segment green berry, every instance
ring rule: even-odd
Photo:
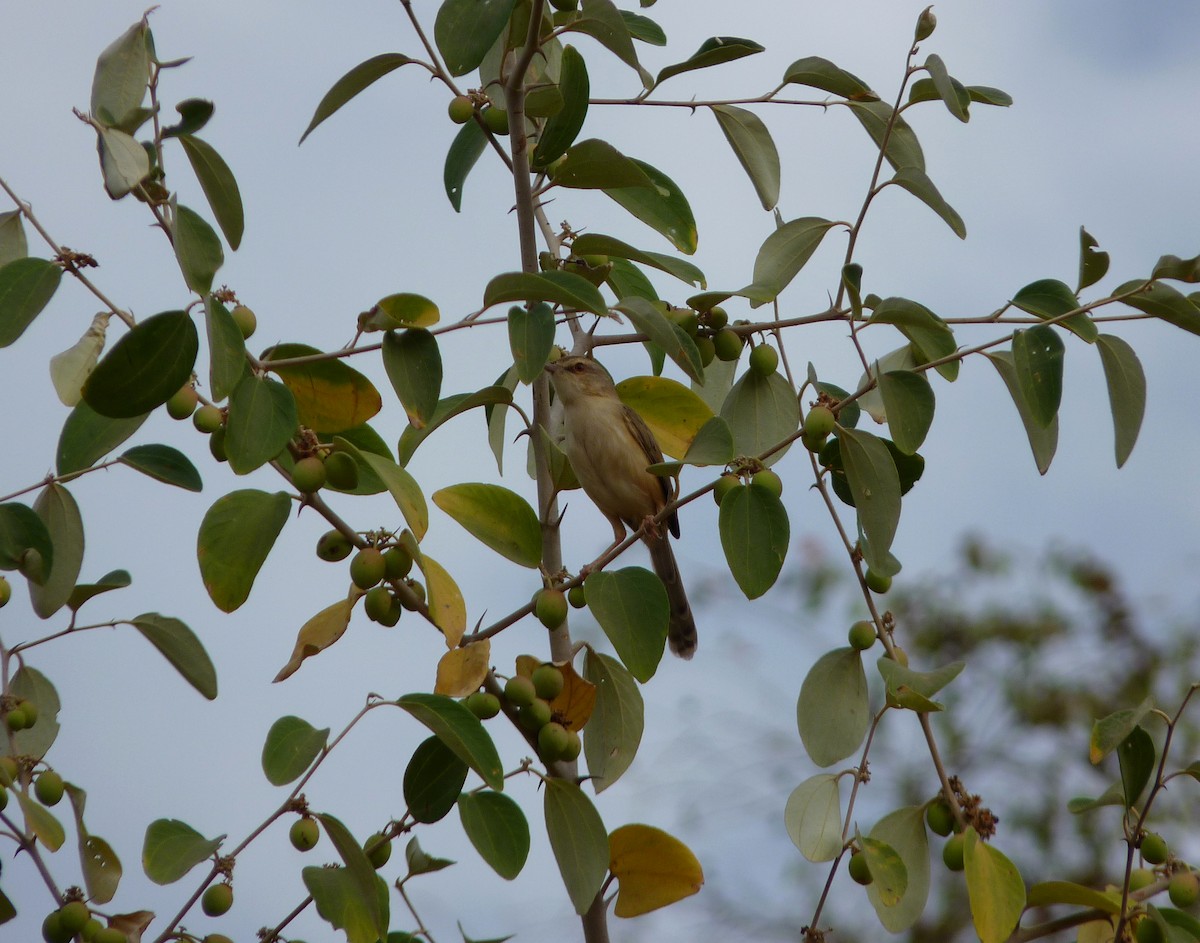
[[[308,456],[297,461],[292,472],[292,483],[300,492],[308,494],[315,493],[325,484],[326,478],[325,464],[317,456]]]
[[[557,10],[565,12],[569,12],[575,10],[578,5],[578,0],[550,0],[551,5]]]
[[[804,422],[804,433],[815,438],[826,439],[833,431],[837,422],[833,413],[828,407],[818,405],[809,410]]]
[[[532,703],[520,708],[518,714],[518,721],[523,728],[531,733],[537,731],[551,721],[553,711],[548,702],[540,698],[535,698]]]
[[[566,748],[559,759],[569,762],[574,761],[580,754],[582,747],[581,739],[576,731],[569,729],[567,731],[568,740]]]
[[[1129,883],[1130,891],[1136,891],[1155,883],[1157,876],[1154,871],[1146,868],[1136,868],[1131,871]]]
[[[808,451],[815,453],[820,453],[826,443],[825,438],[813,436],[806,432],[802,432],[801,437],[801,442]]]
[[[504,694],[507,701],[514,707],[523,708],[533,703],[537,696],[535,687],[530,679],[522,676],[515,676],[508,679],[505,685]]]
[[[566,619],[568,610],[568,605],[566,597],[562,591],[555,589],[544,589],[538,593],[535,602],[534,611],[536,616],[543,625],[552,630],[561,626]]]
[[[222,883],[209,886],[204,892],[201,899],[201,906],[204,913],[209,916],[221,916],[229,911],[233,903],[233,890],[231,885],[227,883]]]
[[[407,576],[411,569],[413,561],[408,551],[400,547],[393,547],[384,551],[385,569],[385,578],[389,580],[401,579]]]
[[[289,832],[289,838],[294,848],[302,853],[310,850],[318,843],[320,836],[320,829],[316,820],[309,816],[304,816],[294,821]]]
[[[225,446],[225,442],[226,432],[224,427],[219,428],[210,435],[209,442],[210,454],[219,462],[226,462],[228,458]]]
[[[357,463],[352,456],[344,452],[332,452],[326,457],[325,464],[326,478],[329,485],[334,488],[345,491],[350,491],[357,487],[359,482],[359,472]]]
[[[373,621],[380,623],[384,622],[391,614],[393,601],[393,596],[387,587],[380,585],[369,589],[364,598],[364,610],[367,616]]]
[[[350,565],[350,576],[355,585],[362,589],[369,589],[383,580],[386,574],[386,565],[381,551],[374,547],[368,547],[357,552]]]
[[[715,503],[719,506],[722,502],[725,496],[741,484],[741,480],[739,476],[734,474],[723,474],[717,481],[713,489],[713,495]]]
[[[858,852],[854,852],[851,856],[848,865],[848,872],[853,880],[857,883],[864,886],[869,885],[873,882],[873,876],[871,875],[865,854]]]
[[[0,811],[3,811],[7,807],[8,801],[8,792],[7,788],[0,784]]]
[[[509,134],[509,120],[507,112],[504,108],[490,106],[482,111],[482,119],[486,127],[494,134],[503,136]]]
[[[129,938],[124,932],[114,927],[104,927],[97,931],[92,939],[91,943],[129,943]],[[213,934],[205,937],[205,943],[232,943],[232,941],[220,934]]]
[[[765,343],[758,343],[751,352],[748,361],[751,370],[758,375],[765,377],[775,373],[779,363],[779,356],[775,348]]]
[[[39,802],[46,806],[54,806],[61,800],[64,792],[64,783],[62,778],[57,772],[48,769],[39,774],[34,783],[34,792]]]
[[[706,318],[706,322],[710,329],[714,331],[718,331],[724,328],[728,323],[728,314],[724,308],[719,306],[715,306],[707,312]]]
[[[98,933],[105,929],[98,919],[91,916],[79,933],[80,937],[87,943],[94,943]]]
[[[0,607],[6,605],[11,598],[12,592],[11,585],[5,576],[0,576]]]
[[[174,394],[166,401],[166,408],[169,416],[176,420],[183,420],[191,417],[195,411],[198,403],[198,395],[193,385],[189,383]]]
[[[782,495],[783,485],[780,475],[769,469],[764,469],[752,475],[751,482],[753,486],[762,488],[771,493],[774,497],[778,498]]]
[[[696,338],[695,342],[700,356],[702,366],[709,366],[715,357],[715,345],[712,338],[702,336]]]
[[[567,730],[560,724],[556,722],[547,722],[538,731],[537,739],[538,753],[546,762],[552,762],[562,758],[568,747],[569,741]]]
[[[7,786],[11,786],[16,781],[18,774],[18,768],[15,759],[9,756],[2,756],[0,759],[0,785]]]
[[[392,843],[381,833],[373,833],[364,844],[364,852],[375,869],[383,867],[389,861],[392,851]]]
[[[39,711],[36,704],[28,700],[21,700],[18,706],[25,715],[24,729],[29,729],[35,725],[39,716]]]
[[[713,340],[716,357],[722,361],[729,362],[738,360],[744,347],[744,341],[740,334],[728,328],[722,328],[714,335]]]
[[[412,580],[408,580],[405,584],[415,597],[418,603],[424,603],[426,598],[426,591],[423,585]],[[403,606],[411,611],[416,611],[417,606],[402,598],[401,602]]]
[[[488,691],[476,691],[466,698],[465,705],[479,720],[486,720],[497,716],[501,708],[499,699]]]
[[[1200,882],[1195,873],[1189,869],[1176,872],[1170,879],[1168,890],[1170,900],[1176,907],[1183,908],[1191,907],[1200,897]]]
[[[557,697],[563,690],[565,681],[562,671],[552,664],[544,664],[533,670],[531,677],[537,697],[550,701]]]
[[[73,900],[63,905],[58,912],[62,929],[67,932],[68,936],[72,936],[80,932],[87,923],[91,916],[90,912],[86,904],[79,900]]]
[[[1165,863],[1169,855],[1169,849],[1164,839],[1156,833],[1146,833],[1143,837],[1140,848],[1143,860],[1152,865],[1160,865]]]
[[[872,592],[879,594],[883,594],[888,592],[892,584],[892,577],[880,574],[868,567],[864,579],[867,586]]]
[[[26,727],[26,713],[19,707],[14,707],[5,714],[5,724],[10,731],[15,732],[22,730]]]
[[[236,305],[230,313],[244,340],[248,339],[255,333],[257,325],[257,320],[253,310],[244,305]]]
[[[962,871],[965,866],[965,833],[958,833],[949,838],[943,847],[942,855],[945,866],[952,871]]]
[[[952,810],[944,798],[940,796],[926,807],[926,821],[931,831],[940,836],[948,836],[952,833],[954,825],[954,819]],[[872,641],[874,641],[874,631],[872,625]],[[855,623],[869,625],[871,623]]]
[[[347,537],[339,531],[335,529],[327,532],[317,541],[316,553],[319,558],[328,562],[336,562],[346,559],[355,548]]]
[[[456,124],[464,124],[471,119],[474,113],[474,106],[470,98],[461,95],[452,98],[448,106],[448,114],[452,122]]]
[[[875,644],[877,636],[874,624],[870,621],[862,620],[854,623],[851,627],[848,634],[848,641],[850,646],[857,651],[867,651]],[[942,832],[938,834],[948,834],[948,832]]]
[[[580,609],[586,606],[586,593],[583,585],[581,584],[571,588],[567,594],[568,602],[572,608]]]
[[[42,925],[42,936],[46,943],[68,943],[73,935],[62,929],[60,911],[54,911],[45,918]]]
[[[398,597],[392,595],[388,612],[382,617],[376,620],[381,625],[388,628],[393,627],[398,623],[404,610],[402,605]]]
[[[192,415],[193,425],[199,431],[206,434],[212,434],[221,429],[223,422],[222,411],[217,407],[210,404],[205,404],[196,409]]]

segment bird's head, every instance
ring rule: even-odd
[[[557,394],[566,405],[590,397],[612,397],[616,396],[613,380],[603,366],[591,358],[580,356],[568,356],[552,363],[548,363],[545,368]]]

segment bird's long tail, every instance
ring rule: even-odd
[[[668,639],[671,651],[681,658],[690,659],[694,655],[698,642],[697,630],[676,561],[670,543],[665,535],[647,541],[654,570],[665,586],[670,608]]]

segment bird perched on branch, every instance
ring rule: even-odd
[[[636,412],[620,401],[612,379],[601,365],[588,357],[568,356],[545,366],[563,408],[565,425],[565,452],[582,487],[614,528],[614,546],[624,540],[626,524],[635,531],[661,511],[675,493],[668,479],[652,474],[646,467],[664,460],[662,453],[650,429]],[[696,627],[669,540],[660,523],[647,525],[642,537],[649,550],[654,569],[666,588],[670,609],[668,638],[672,652],[689,660],[697,647]],[[666,522],[672,535],[679,537],[678,516],[672,512]]]

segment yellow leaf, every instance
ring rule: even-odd
[[[464,600],[456,583],[446,570],[429,556],[422,554],[417,562],[425,576],[429,612],[435,624],[443,632],[448,648],[456,648],[466,630],[466,609]]]
[[[273,680],[278,683],[293,675],[305,659],[320,652],[338,641],[344,633],[349,623],[353,601],[348,598],[325,608],[309,619],[299,631],[291,658]]]
[[[610,871],[619,880],[619,890],[614,913],[620,917],[634,917],[660,908],[697,893],[704,882],[701,865],[689,848],[677,839],[662,830],[642,824],[621,826],[609,835]]]
[[[664,454],[675,459],[682,459],[698,431],[714,414],[711,408],[695,393],[679,382],[661,377],[639,376],[624,380],[616,386],[620,399],[637,412],[654,434]]]
[[[478,642],[448,651],[439,661],[434,693],[457,698],[466,696],[477,690],[483,682],[490,664],[490,640],[484,639]]]

